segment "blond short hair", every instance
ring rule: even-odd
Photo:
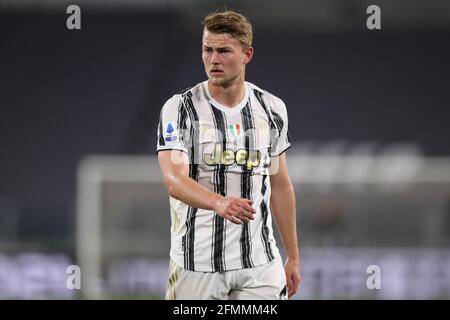
[[[218,12],[213,12],[208,14],[204,19],[203,24],[206,30],[213,33],[227,33],[240,42],[244,50],[252,46],[253,35],[252,26],[248,19],[244,16],[238,13],[228,10],[230,11]]]

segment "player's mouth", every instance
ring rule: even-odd
[[[223,71],[218,69],[215,69],[211,70],[211,75],[216,76],[222,75],[223,73]]]

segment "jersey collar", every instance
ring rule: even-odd
[[[233,114],[238,112],[245,107],[248,101],[249,97],[249,90],[247,85],[244,81],[245,89],[245,94],[243,98],[239,104],[234,107],[228,107],[221,104],[214,99],[210,93],[208,87],[208,82],[207,80],[202,83],[202,85],[204,90],[209,101],[213,106],[226,113]]]

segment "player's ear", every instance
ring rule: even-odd
[[[244,59],[243,63],[246,64],[247,64],[251,61],[253,54],[254,50],[253,47],[248,47],[248,48],[244,50]]]

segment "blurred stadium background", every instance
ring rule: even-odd
[[[450,58],[450,1],[363,1],[359,0],[243,1],[143,1],[77,1],[81,9],[81,30],[69,31],[66,27],[68,1],[0,0],[0,299],[25,299],[162,298],[166,283],[169,246],[169,204],[155,156],[157,120],[161,106],[173,93],[205,79],[200,55],[201,19],[206,13],[225,6],[245,14],[253,22],[255,55],[247,70],[247,79],[283,98],[288,108],[293,146],[287,156],[296,191],[303,283],[295,299],[425,299],[450,297]],[[382,30],[371,31],[366,28],[366,8],[372,4],[380,5]],[[73,264],[81,266],[82,290],[66,289],[66,268]],[[368,265],[378,265],[381,270],[381,290],[369,290],[366,285]]]

